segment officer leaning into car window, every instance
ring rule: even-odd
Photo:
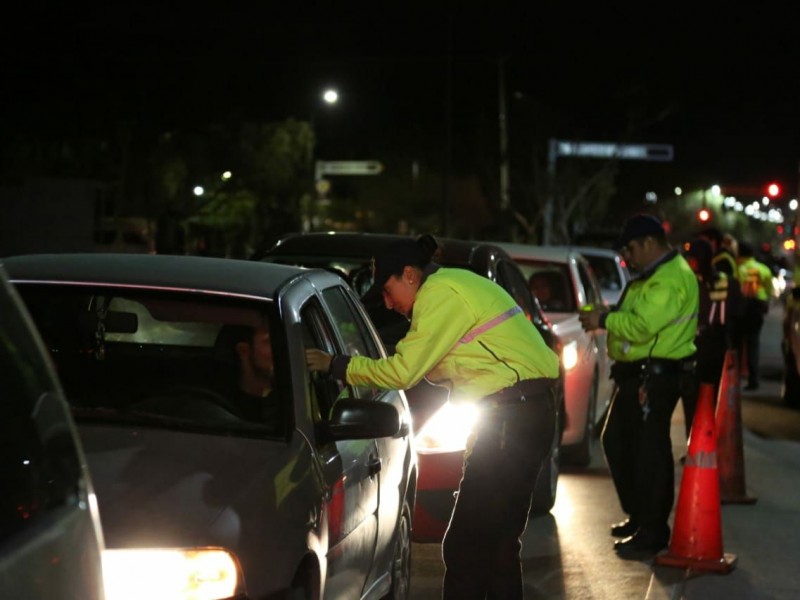
[[[596,310],[580,314],[582,325],[587,330],[603,328],[608,332],[608,354],[613,359],[612,376],[615,381],[615,392],[601,436],[602,445],[622,509],[628,515],[628,519],[611,527],[611,534],[623,538],[615,542],[615,550],[622,559],[648,559],[668,545],[670,533],[668,522],[674,499],[674,465],[670,438],[671,418],[680,394],[681,378],[694,377],[695,337],[698,319],[699,293],[696,277],[685,259],[668,244],[664,228],[657,218],[647,215],[636,215],[627,221],[615,247],[623,249],[627,259],[639,273],[627,286],[617,307],[611,312]]]
[[[481,413],[471,434],[457,498],[442,547],[445,568],[443,599],[523,598],[520,538],[525,528],[536,480],[553,441],[555,416],[553,387],[559,375],[559,360],[508,293],[494,282],[464,269],[444,268],[430,261],[438,242],[427,234],[416,241],[410,238],[393,244],[374,260],[374,284],[369,294],[382,294],[386,306],[411,319],[409,332],[398,342],[394,356],[377,360],[361,356],[332,356],[318,350],[307,350],[308,368],[325,372],[352,385],[369,385],[386,389],[407,389],[426,377],[431,383],[449,387],[451,402],[476,402]]]

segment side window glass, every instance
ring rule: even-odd
[[[380,356],[378,349],[363,319],[346,296],[342,288],[330,288],[323,291],[323,295],[330,311],[335,325],[341,334],[345,346],[343,350],[348,356],[361,356],[376,358]],[[357,397],[369,397],[373,395],[375,390],[364,386],[355,387]]]
[[[595,285],[595,283],[590,276],[585,266],[579,262],[577,265],[579,276],[581,282],[586,296],[585,300],[587,304],[592,304],[596,306],[602,306],[603,302],[601,298],[599,290]]]
[[[601,257],[587,257],[590,267],[594,272],[601,288],[614,291],[618,291],[622,289],[623,283],[620,278],[616,263],[613,259],[608,259]]]
[[[316,301],[312,300],[301,309],[301,324],[304,349],[316,348],[333,354],[336,350],[333,332],[321,307]],[[310,383],[310,405],[309,410],[315,423],[319,423],[327,420],[335,400],[345,392],[345,386],[333,378],[320,373],[309,373]]]
[[[4,502],[0,503],[0,542],[31,525],[54,509],[77,501],[78,482],[81,475],[79,460],[62,402],[54,392],[49,368],[42,360],[41,351],[16,307],[5,294],[0,294],[0,400],[4,415],[0,422],[0,466],[4,479]]]
[[[568,264],[562,263],[543,263],[537,262],[526,264],[524,270],[528,278],[528,286],[531,292],[536,298],[544,311],[565,312],[572,312],[577,309],[575,305],[576,299]]]

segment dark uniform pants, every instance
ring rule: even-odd
[[[445,569],[443,600],[523,599],[522,573],[520,559],[521,543],[520,538],[525,529],[536,481],[554,438],[555,409],[552,394],[547,392],[518,403],[481,410],[476,431],[476,438],[471,452],[465,461],[464,470],[452,516],[442,546]]]
[[[748,374],[748,385],[757,387],[759,383],[760,343],[760,335],[764,322],[764,316],[768,311],[769,306],[767,302],[753,298],[747,298],[745,301],[745,307],[744,314],[742,318],[742,336],[743,350],[746,355]]]
[[[670,432],[672,415],[680,394],[680,372],[647,376],[647,417],[640,401],[641,378],[635,377],[617,378],[615,391],[601,437],[606,460],[623,510],[640,528],[659,538],[669,539],[668,519],[674,502],[674,468]]]

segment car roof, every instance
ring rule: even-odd
[[[533,245],[514,243],[498,243],[503,248],[513,257],[547,260],[553,262],[567,262],[571,259],[582,260],[580,253],[572,247],[564,246],[551,246]]]
[[[582,254],[586,254],[595,256],[599,256],[612,258],[621,256],[621,253],[611,248],[590,246],[564,245],[565,248],[570,248],[579,252]]]
[[[306,256],[312,255],[360,258],[371,257],[398,240],[409,239],[410,235],[356,232],[312,232],[290,234],[282,238],[264,256],[291,256],[295,254]],[[506,251],[495,243],[457,239],[436,236],[444,255],[447,259],[446,263],[456,265],[473,265],[478,254],[485,252],[497,254],[510,259]]]
[[[105,253],[68,253],[64,254],[36,254],[7,257],[0,260],[11,280],[18,283],[23,281],[92,283],[150,287],[169,289],[199,291],[257,297],[273,297],[275,291],[288,281],[309,272],[308,269],[262,262],[233,259],[176,255],[123,254]]]

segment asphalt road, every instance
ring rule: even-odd
[[[782,329],[781,325],[782,307],[781,303],[774,303],[765,319],[765,323],[761,334],[760,360],[761,372],[761,383],[759,389],[754,391],[743,390],[745,381],[741,384],[742,412],[742,422],[744,427],[760,437],[767,439],[778,439],[800,441],[800,410],[789,408],[781,401],[781,391],[784,368],[781,352],[781,341]]]

